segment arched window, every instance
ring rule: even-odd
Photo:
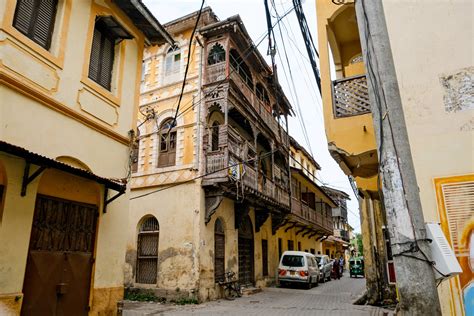
[[[147,218],[146,218],[140,226],[138,235],[137,250],[136,280],[137,283],[150,284],[156,284],[157,280],[158,258],[159,225],[157,219],[152,216]]]
[[[208,65],[211,65],[223,62],[224,60],[225,62],[225,51],[223,47],[223,46],[218,43],[217,43],[215,44],[214,44],[209,53],[208,58]]]
[[[176,137],[177,135],[176,130],[176,126],[175,122],[173,118],[169,118],[162,123],[159,130],[159,137],[160,141],[159,146],[158,167],[164,167],[171,166],[175,165],[176,155]]]
[[[219,150],[219,124],[216,120],[212,125],[211,130],[212,128],[211,137],[211,151],[215,151]]]
[[[165,59],[165,76],[178,75],[180,70],[181,58],[181,53],[179,48],[175,45],[168,49]]]
[[[215,282],[222,281],[224,280],[225,268],[224,261],[225,263],[225,237],[224,228],[221,220],[218,218],[215,222],[215,235],[214,233],[215,239],[214,260],[214,264]]]
[[[235,72],[237,72],[245,83],[253,90],[254,86],[253,81],[249,67],[247,65],[242,59],[238,53],[235,49],[231,49],[230,52],[230,63]]]

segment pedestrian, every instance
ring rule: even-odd
[[[344,260],[342,256],[340,256],[339,261],[339,266],[340,276],[344,275],[343,274],[344,264]]]
[[[334,277],[334,279],[340,279],[340,273],[339,260],[335,259],[333,262],[332,273]]]

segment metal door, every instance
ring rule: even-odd
[[[87,315],[89,308],[89,294],[92,266],[92,258],[98,211],[96,206],[44,196],[38,195],[36,202],[27,263],[23,288],[24,300],[21,315]]]
[[[238,232],[238,244],[239,266],[239,280],[240,284],[245,285],[253,285],[254,281],[254,251],[253,228],[250,219],[247,214],[243,219],[239,227]]]

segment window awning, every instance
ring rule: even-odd
[[[98,16],[95,24],[99,24],[101,28],[102,28],[114,38],[117,39],[132,39],[134,38],[114,17],[110,16]]]
[[[13,145],[3,141],[0,141],[0,151],[11,155],[23,158],[27,162],[38,166],[43,169],[48,168],[54,168],[80,177],[91,180],[103,185],[107,188],[122,193],[126,191],[126,180],[112,179],[101,177],[89,171],[71,166],[53,159],[29,151],[21,147]]]

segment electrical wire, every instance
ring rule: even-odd
[[[252,43],[244,51],[243,56],[238,64],[239,67],[246,59],[248,57],[252,54],[264,40],[267,33],[266,32],[260,36],[258,41],[256,44]],[[188,106],[183,110],[177,114],[176,119],[180,117],[185,114],[196,106],[201,104],[205,97],[206,96],[201,96],[200,99],[195,102],[191,100],[184,104],[184,106]],[[215,91],[223,85],[230,77],[235,71],[235,69],[231,68],[228,75],[217,85],[210,91],[207,93],[210,94]],[[280,21],[289,15],[294,9],[294,7],[289,8],[272,26],[273,29],[277,24]],[[142,138],[150,136],[152,134],[158,134],[161,130],[159,127],[156,131],[142,136],[140,137]]]
[[[132,200],[144,197],[153,194],[172,188],[183,184],[192,182],[196,180],[207,176],[239,165],[244,165],[248,164],[248,163],[256,160],[259,161],[268,156],[281,149],[277,147],[269,152],[267,152],[257,157],[253,158],[227,166],[211,172],[198,176],[191,178],[193,179],[186,180],[182,182],[176,183],[174,183],[165,187],[130,198],[130,200]]]
[[[183,96],[186,83],[187,76],[189,68],[191,57],[192,48],[194,35],[197,29],[200,19],[202,12],[202,10],[204,6],[205,0],[202,0],[201,6],[199,10],[195,25],[193,29],[189,40],[188,53],[186,66],[180,94],[179,96],[178,103],[173,120],[171,126],[168,131],[165,139],[168,139],[169,134],[172,129],[172,128],[176,123],[177,116],[180,108],[181,102]]]

